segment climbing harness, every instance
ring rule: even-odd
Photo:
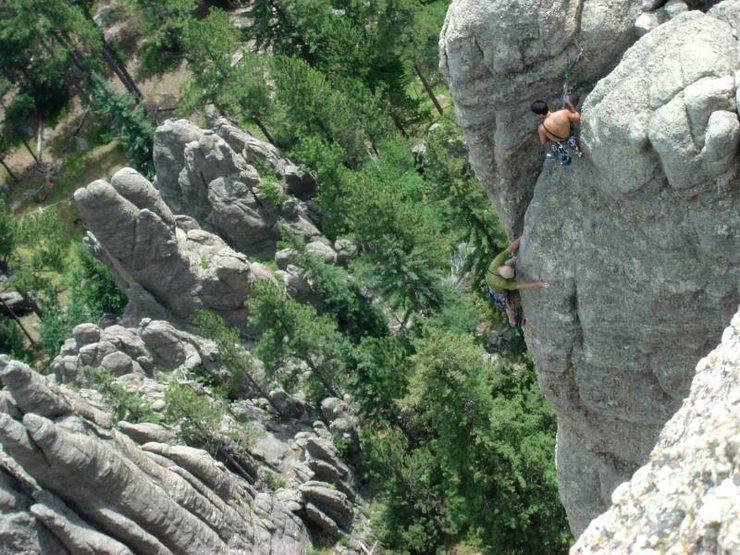
[[[550,140],[548,152],[546,154],[547,158],[555,158],[560,166],[566,166],[570,164],[574,156],[578,158],[582,157],[582,152],[575,135],[571,135],[568,139],[560,142]]]
[[[498,293],[493,291],[489,288],[487,288],[484,295],[490,302],[494,308],[498,310],[505,311],[507,307],[507,296],[505,292]]]

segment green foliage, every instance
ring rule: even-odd
[[[69,281],[72,292],[72,297],[87,307],[92,314],[99,316],[105,314],[121,315],[127,305],[127,297],[120,291],[111,274],[104,264],[92,256],[86,248],[79,243],[74,244],[74,262],[69,271]]]
[[[266,174],[262,176],[260,183],[260,190],[264,198],[277,207],[280,207],[287,198],[281,187],[273,175]]]
[[[406,395],[408,384],[408,369],[407,352],[399,342],[392,338],[385,337],[381,338],[365,338],[354,351],[354,368],[349,387],[353,400],[366,418],[384,421],[393,421],[397,416],[398,410],[395,402]]]
[[[123,420],[132,423],[146,422],[159,423],[159,418],[145,399],[128,391],[116,381],[112,375],[104,369],[98,368],[86,370],[93,386],[103,397],[112,409],[114,418],[116,422]]]
[[[485,273],[490,260],[506,246],[507,239],[491,209],[491,204],[473,174],[467,160],[467,153],[462,142],[459,130],[451,119],[446,118],[440,121],[439,125],[428,137],[423,169],[424,178],[431,186],[429,193],[430,200],[438,204],[442,216],[441,220],[444,224],[444,231],[452,235],[455,244],[464,243],[467,247],[462,272],[472,270],[472,281],[475,288],[482,287],[485,280]]]
[[[40,333],[47,356],[50,360],[58,354],[59,350],[66,339],[71,336],[71,332],[76,325],[94,320],[93,315],[87,306],[75,299],[71,299],[64,307],[60,304],[56,293],[48,289],[41,304],[44,313],[41,318]]]
[[[192,15],[197,6],[197,0],[126,0],[126,6],[128,10],[137,20],[139,32],[145,39],[138,49],[139,64],[139,73],[145,76],[161,74],[172,68],[178,61],[178,57],[183,47],[181,39],[185,25]]]
[[[363,473],[379,491],[379,506],[372,523],[374,532],[390,552],[402,554],[417,553],[435,553],[442,544],[444,536],[453,531],[448,529],[443,510],[445,503],[445,493],[440,485],[441,470],[434,454],[424,446],[415,448],[411,446],[407,437],[400,430],[393,428],[383,428],[376,430],[364,428],[359,436],[364,457],[361,468]]]
[[[387,119],[382,115],[385,110],[383,98],[366,89],[357,79],[336,77],[330,80],[322,73],[297,59],[286,57],[274,57],[272,65],[272,75],[277,88],[275,100],[283,115],[280,143],[289,146],[293,143],[292,138],[317,137],[326,143],[339,146],[343,152],[342,163],[351,168],[357,168],[368,156],[368,152],[376,140],[387,132]]]
[[[420,345],[414,359],[415,372],[411,382],[411,393],[405,401],[407,407],[415,416],[416,424],[435,431],[435,437],[429,441],[445,472],[443,484],[449,499],[462,498],[464,502],[448,504],[447,515],[451,522],[481,542],[491,553],[558,553],[566,548],[570,539],[563,509],[558,499],[553,461],[555,418],[537,390],[532,369],[503,362],[492,373],[483,362],[484,353],[473,345],[469,338],[448,332],[430,330]]]
[[[142,104],[135,104],[134,100],[130,95],[117,93],[104,79],[95,74],[91,77],[92,87],[92,104],[96,113],[107,121],[110,127],[115,130],[122,148],[126,153],[132,166],[150,179],[154,177],[153,153],[152,153],[155,124]]]
[[[7,270],[7,264],[11,254],[15,251],[17,240],[17,224],[15,219],[6,206],[3,200],[0,198],[0,237],[2,237],[2,241],[0,241],[0,271]]]
[[[443,270],[447,263],[444,243],[440,242],[439,225],[436,216],[423,201],[423,182],[414,171],[412,158],[396,144],[387,144],[385,151],[390,154],[383,157],[378,165],[368,167],[362,172],[356,174],[351,189],[347,191],[346,222],[360,248],[360,255],[351,266],[373,292],[387,300],[395,311],[402,314],[400,321],[404,328],[412,316],[435,310],[440,307],[443,299]]]
[[[190,386],[172,381],[165,391],[165,420],[170,424],[179,426],[180,437],[188,445],[205,449],[214,455],[224,455],[237,456],[246,454],[255,437],[255,430],[234,421],[227,424],[227,407],[225,402],[196,393]]]
[[[226,13],[219,10],[212,10],[207,17],[201,20],[190,19],[184,24],[182,40],[185,46],[185,53],[192,77],[183,89],[182,110],[186,113],[210,103],[235,120],[255,123],[272,143],[272,138],[263,121],[268,120],[272,109],[271,94],[265,79],[266,71],[264,58],[245,49],[240,50],[237,31],[230,22]],[[240,60],[232,65],[232,58],[239,51]]]
[[[298,382],[297,372],[303,364],[310,372],[305,384],[309,400],[317,402],[328,396],[340,397],[346,381],[346,361],[348,346],[344,338],[338,333],[334,321],[326,315],[319,315],[314,308],[286,298],[282,289],[272,282],[262,281],[254,285],[255,296],[247,302],[250,324],[261,331],[260,339],[253,349],[254,354],[263,361],[268,372],[288,390],[293,390]]]
[[[292,258],[292,263],[302,270],[302,274],[314,291],[320,294],[322,299],[322,311],[332,315],[337,323],[338,329],[352,341],[356,343],[366,336],[378,337],[387,335],[388,329],[386,320],[380,309],[374,305],[354,278],[344,268],[326,263],[322,258],[307,252],[301,238],[284,231],[283,235],[288,245],[298,253]]]
[[[23,333],[14,320],[0,316],[0,352],[8,355],[17,360],[28,362],[30,361],[30,355],[25,346],[25,341]]]
[[[257,366],[257,362],[251,354],[242,345],[238,329],[228,327],[221,317],[209,311],[202,310],[195,313],[193,323],[200,333],[215,342],[218,348],[218,361],[224,366],[228,373],[228,377],[222,386],[227,396],[232,399],[257,395],[267,398],[265,387],[255,378]]]

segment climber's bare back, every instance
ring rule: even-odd
[[[538,132],[541,144],[545,144],[549,140],[553,140],[559,142],[566,140],[570,134],[570,126],[571,122],[576,123],[580,122],[580,115],[576,112],[571,111],[567,109],[562,109],[555,112],[548,113],[538,127]]]

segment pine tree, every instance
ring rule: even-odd
[[[183,30],[183,40],[186,50],[186,56],[192,76],[183,89],[182,110],[187,112],[210,103],[223,113],[238,121],[247,121],[257,125],[268,141],[274,144],[274,139],[266,124],[271,110],[270,93],[266,81],[266,71],[262,58],[249,52],[239,43],[237,32],[224,11],[212,10],[207,17],[201,20],[188,20]]]
[[[266,368],[278,382],[289,390],[293,389],[299,381],[303,366],[309,373],[306,382],[309,398],[317,403],[326,396],[340,397],[345,388],[347,371],[346,364],[348,346],[332,319],[324,315],[319,315],[313,307],[299,303],[286,297],[279,285],[264,281],[255,286],[255,296],[247,302],[250,324],[262,333],[252,352],[263,361]]]
[[[128,155],[130,164],[141,173],[151,179],[154,175],[153,156],[152,152],[155,123],[141,104],[137,105],[131,96],[115,92],[109,84],[98,75],[93,75],[92,80],[92,103],[94,111],[103,118],[116,133],[122,148]]]

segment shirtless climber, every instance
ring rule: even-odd
[[[486,296],[499,308],[505,309],[509,323],[512,327],[516,326],[516,302],[512,292],[516,290],[536,289],[549,287],[548,282],[540,280],[518,283],[515,279],[515,269],[510,260],[518,248],[521,238],[517,238],[489,264],[486,276],[486,280],[489,290]]]
[[[564,108],[551,113],[546,102],[539,100],[532,103],[531,110],[543,119],[538,126],[538,133],[541,145],[546,147],[548,158],[557,153],[559,164],[564,165],[570,164],[570,155],[569,151],[580,157],[581,153],[576,137],[572,134],[571,123],[581,123],[581,116],[567,95],[564,102]],[[551,140],[554,144],[555,149],[550,149],[548,144]]]

